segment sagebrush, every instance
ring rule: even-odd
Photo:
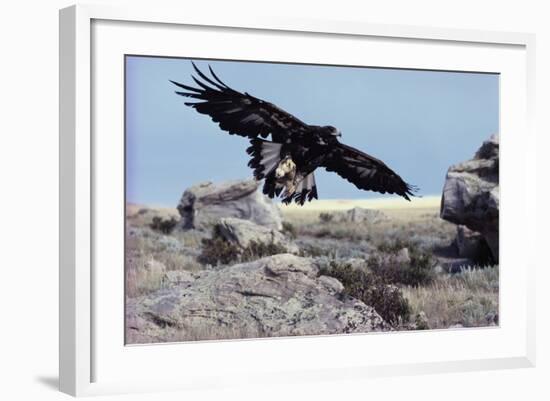
[[[319,274],[333,277],[340,281],[344,287],[344,294],[360,300],[366,304],[373,307],[384,320],[395,326],[400,324],[409,320],[411,310],[407,300],[404,297],[398,287],[387,282],[381,277],[369,271],[352,267],[350,264],[331,262],[329,266],[320,269]]]

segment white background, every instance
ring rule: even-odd
[[[2,3],[0,34],[2,57],[0,64],[0,165],[2,189],[0,193],[1,233],[0,319],[0,393],[3,399],[60,399],[69,397],[56,392],[57,370],[57,262],[58,142],[57,9],[72,4],[66,1],[27,0],[23,2]],[[279,0],[275,2],[218,1],[210,0],[201,7],[185,1],[190,12],[207,12],[214,7],[238,7],[244,12],[250,7],[265,6],[265,12],[273,15],[347,20],[362,19],[370,22],[532,32],[537,34],[537,128],[539,139],[538,171],[540,183],[547,182],[546,175],[550,170],[541,150],[548,149],[548,139],[543,136],[550,131],[546,115],[549,105],[549,80],[545,72],[550,71],[550,29],[543,1],[515,1],[508,5],[505,1],[427,1],[357,1],[303,2]],[[549,399],[550,355],[546,339],[550,337],[549,318],[545,306],[550,305],[547,285],[550,281],[549,267],[541,252],[537,281],[538,367],[533,369],[376,379],[360,382],[343,381],[281,387],[274,383],[269,388],[252,386],[247,390],[230,390],[187,395],[188,399],[238,400],[253,399],[313,399],[318,400],[384,397],[389,398],[462,400],[467,399]],[[544,199],[549,191],[540,185],[538,192],[540,220],[537,233],[526,233],[545,250],[544,229],[548,223],[548,213]],[[186,395],[175,393],[121,396],[132,400],[181,399]],[[156,6],[172,3],[183,3],[156,0]],[[130,3],[122,1],[95,1],[116,4]]]
[[[519,158],[525,157],[525,142],[517,132],[524,132],[525,76],[525,51],[516,47],[405,41],[362,38],[354,40],[272,32],[251,33],[189,29],[171,24],[144,25],[97,21],[93,28],[93,98],[94,210],[94,377],[99,386],[111,382],[129,381],[126,388],[134,389],[145,382],[161,382],[154,388],[165,388],[168,378],[178,382],[195,375],[202,378],[223,377],[224,383],[250,380],[254,375],[271,377],[280,371],[294,378],[293,372],[337,370],[352,366],[369,366],[511,357],[525,354],[526,289],[525,270],[517,269],[525,260],[522,249],[526,248],[525,217],[517,211],[527,210],[531,201],[524,190],[517,190],[518,183],[527,184],[526,173]],[[376,65],[397,67],[451,69],[466,71],[500,71],[501,114],[500,125],[502,160],[500,165],[503,203],[501,210],[501,277],[500,329],[487,330],[404,333],[392,335],[315,337],[306,340],[284,339],[260,341],[237,341],[213,344],[177,344],[160,347],[123,347],[121,340],[124,336],[121,313],[124,308],[123,280],[124,238],[122,230],[111,230],[123,226],[124,171],[123,148],[124,115],[121,111],[124,97],[124,76],[121,62],[124,54],[140,54],[245,59],[264,59],[333,64]],[[517,158],[511,158],[510,149],[514,149]],[[182,360],[195,362],[182,365]],[[220,43],[221,32],[225,42]]]

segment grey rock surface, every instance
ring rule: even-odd
[[[484,142],[472,159],[450,167],[446,176],[441,205],[440,216],[444,219],[456,224],[463,225],[472,230],[482,234],[490,248],[494,258],[498,263],[499,247],[498,233],[499,225],[499,137],[495,135],[488,140]]]
[[[360,223],[375,223],[387,220],[388,216],[379,210],[362,208],[360,207],[355,207],[355,208],[348,210],[336,213],[335,216],[335,220],[339,222]]]
[[[282,229],[282,215],[276,204],[258,190],[260,183],[255,180],[241,180],[216,183],[208,182],[195,185],[185,190],[177,207],[181,219],[178,226],[183,229],[208,229],[222,218],[233,217],[252,221],[257,224],[278,230]]]
[[[410,253],[408,247],[407,249],[406,247],[401,249],[397,252],[395,256],[395,260],[397,263],[407,265],[411,263]]]
[[[268,257],[252,262],[234,265],[221,270],[205,271],[192,277],[188,275],[176,285],[138,298],[128,300],[127,308],[128,342],[141,343],[232,338],[309,335],[380,331],[391,329],[374,309],[360,301],[344,295],[342,284],[334,278],[318,275],[318,268],[311,259],[288,254],[281,254]]]
[[[246,248],[253,242],[267,244],[272,244],[279,245],[285,248],[287,253],[299,253],[299,248],[291,242],[278,230],[264,226],[261,226],[250,221],[236,218],[222,218],[217,226],[219,234],[226,240],[231,243],[236,245],[242,249]]]
[[[480,252],[483,245],[484,237],[479,233],[471,230],[466,227],[467,226],[457,225],[457,234],[455,239],[455,243],[458,252],[458,256],[461,257],[471,259],[476,259]]]

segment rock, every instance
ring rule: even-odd
[[[168,286],[178,285],[185,284],[192,284],[195,279],[195,277],[191,272],[183,270],[176,270],[170,271],[165,272],[162,281],[163,286],[167,287]]]
[[[205,230],[209,229],[222,218],[233,217],[248,220],[263,226],[278,230],[282,230],[282,215],[276,204],[258,190],[260,183],[254,180],[243,180],[239,181],[229,181],[215,184],[210,182],[198,184],[185,190],[177,207],[181,217],[178,226],[183,229],[196,229]]]
[[[480,233],[486,241],[490,248],[494,260],[498,263],[499,245],[499,183],[498,179],[499,173],[499,138],[495,135],[483,143],[472,159],[450,167],[447,174],[442,197],[440,215],[443,219],[459,225],[463,225],[472,230]]]
[[[410,254],[408,248],[404,248],[400,249],[395,255],[395,262],[405,265],[409,265],[411,262]]]
[[[457,232],[455,240],[455,244],[457,248],[458,256],[464,258],[473,259],[477,259],[480,253],[482,248],[485,244],[485,240],[482,235],[478,233],[467,228],[466,226],[458,225],[457,228]]]
[[[387,220],[389,217],[379,210],[356,207],[346,211],[335,213],[335,220],[339,222],[362,223],[376,223]]]
[[[299,253],[298,247],[292,243],[280,232],[274,229],[258,225],[250,221],[236,218],[222,218],[216,227],[219,235],[229,242],[236,245],[242,249],[249,247],[252,242],[263,244],[273,244],[283,247],[287,253]]]
[[[343,292],[344,288],[343,284],[335,278],[328,276],[319,276],[319,281],[330,293],[335,294],[339,294]]]
[[[128,341],[134,343],[240,338],[347,333],[353,333],[389,330],[390,328],[371,306],[343,294],[343,285],[334,278],[318,275],[318,269],[311,259],[288,254],[280,254],[247,263],[230,266],[222,270],[204,271],[189,285],[185,283],[129,300],[127,305]]]

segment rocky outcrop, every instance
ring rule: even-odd
[[[278,230],[282,229],[282,219],[280,210],[273,202],[258,190],[259,182],[252,180],[242,180],[224,182],[215,184],[211,182],[198,184],[185,190],[177,207],[181,218],[178,226],[183,229],[197,229],[201,230],[208,229],[222,218],[231,217],[248,220],[263,226]]]
[[[450,167],[447,174],[443,192],[440,215],[443,219],[466,227],[481,234],[489,246],[494,260],[498,262],[499,245],[499,139],[496,135],[483,143],[472,159]]]
[[[343,294],[344,288],[338,280],[327,276],[319,276],[319,269],[311,259],[288,254],[280,254],[247,263],[234,265],[221,270],[203,271],[182,277],[173,277],[175,285],[135,299],[128,300],[127,309],[128,342],[136,343],[258,337],[304,335],[316,335],[389,330],[388,326],[372,307]]]
[[[381,211],[373,209],[369,209],[358,207],[345,211],[336,213],[335,220],[339,222],[360,223],[376,223],[387,220],[388,216]]]
[[[235,245],[241,249],[244,249],[250,246],[252,242],[259,244],[271,244],[279,246],[285,249],[289,253],[299,253],[298,247],[292,243],[280,232],[274,229],[256,224],[250,221],[234,218],[222,218],[217,226],[217,233],[227,241]]]

